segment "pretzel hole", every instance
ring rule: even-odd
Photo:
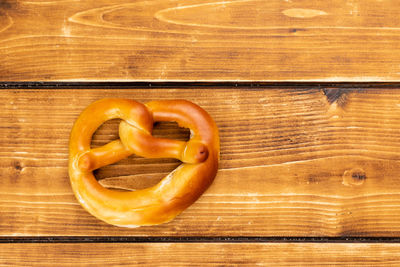
[[[157,184],[163,178],[181,164],[180,161],[171,158],[163,159],[156,159],[144,158],[133,155],[116,163],[101,168],[94,171],[94,175],[101,185],[110,189],[125,191],[130,191],[147,188]],[[154,124],[153,135],[158,138],[165,138],[185,141],[190,138],[190,130],[185,128],[180,128],[176,122],[158,122]],[[119,124],[121,120],[115,119],[107,122],[100,126],[92,137],[92,148],[102,146],[114,140],[119,138],[118,133]]]

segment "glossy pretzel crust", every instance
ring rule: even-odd
[[[198,106],[188,101],[178,100],[152,101],[144,105],[136,101],[123,99],[104,99],[93,103],[84,110],[75,122],[71,134],[70,141],[69,172],[71,184],[74,192],[81,205],[94,216],[112,225],[127,227],[134,227],[159,224],[170,221],[199,198],[212,182],[217,172],[219,157],[219,136],[217,126],[207,112]],[[107,189],[101,186],[94,177],[92,171],[103,166],[111,164],[129,156],[133,153],[143,157],[158,158],[175,158],[181,160],[182,164],[153,187],[130,192],[123,192]],[[192,135],[188,142],[159,138],[155,138],[151,135],[153,126],[155,121],[176,121],[179,126],[189,128]],[[91,149],[90,145],[92,136],[98,127],[105,121],[117,118],[122,119],[119,129],[120,139],[113,141],[102,147]]]

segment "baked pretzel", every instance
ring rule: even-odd
[[[219,136],[217,127],[210,115],[200,107],[188,101],[182,100],[166,100],[150,102],[144,105],[133,100],[121,99],[103,99],[91,104],[80,114],[71,131],[69,150],[69,172],[72,188],[80,204],[90,213],[96,217],[110,224],[125,227],[134,227],[159,224],[170,221],[199,198],[212,182],[217,172],[219,157]],[[123,192],[105,188],[99,184],[91,171],[116,162],[133,154],[151,158],[175,158],[184,162],[153,187],[135,191]],[[188,142],[152,137],[153,123],[159,121],[176,121],[179,126],[189,128],[191,132],[191,138]],[[98,127],[106,121],[115,118],[122,120],[119,126],[119,134],[120,138],[98,148],[90,149],[92,136]]]

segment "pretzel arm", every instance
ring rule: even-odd
[[[84,170],[88,171],[92,171],[105,166],[112,164],[121,160],[131,155],[133,153],[122,144],[121,140],[117,139],[101,147],[95,148],[81,154],[78,160],[78,167]]]

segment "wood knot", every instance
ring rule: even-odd
[[[23,169],[23,167],[21,163],[17,161],[13,163],[13,165],[16,171],[22,171]]]
[[[343,117],[345,112],[344,108],[346,104],[347,100],[347,94],[349,91],[349,89],[330,88],[326,88],[322,90],[325,95],[327,101],[329,105],[327,112],[331,119],[339,119]]]
[[[331,104],[338,103],[336,104],[340,107],[342,107],[345,105],[346,101],[346,94],[349,90],[348,89],[330,88],[326,88],[322,90],[327,98],[328,103]]]
[[[367,177],[365,172],[363,169],[359,168],[354,168],[350,170],[346,170],[343,175],[343,179],[342,184],[346,186],[354,186],[352,185],[358,186],[363,184]]]
[[[18,161],[14,161],[12,164],[13,171],[10,173],[9,177],[9,181],[12,183],[16,183],[19,179],[20,177],[23,173],[25,168],[23,163]]]

